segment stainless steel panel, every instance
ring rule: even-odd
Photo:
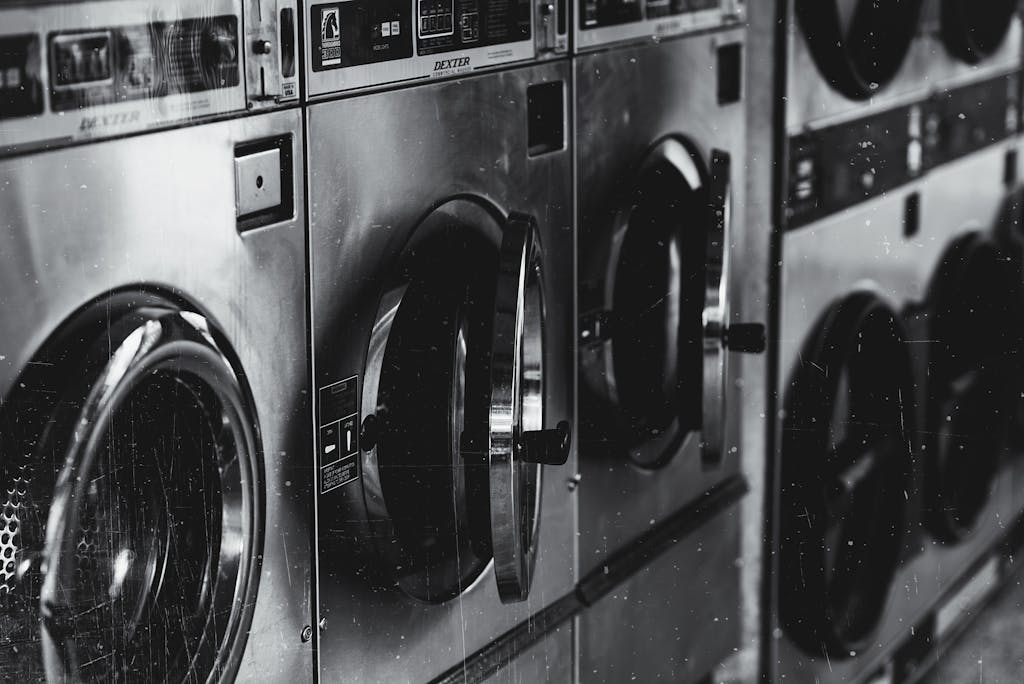
[[[525,40],[489,46],[458,49],[436,54],[418,54],[419,32],[414,24],[410,29],[413,33],[412,55],[406,58],[316,71],[313,67],[314,38],[311,34],[312,26],[310,19],[323,4],[317,0],[304,0],[305,69],[307,94],[311,99],[348,91],[371,89],[413,83],[430,79],[469,75],[478,70],[533,60],[537,54],[537,47],[533,36]],[[419,3],[414,0],[406,0],[406,7],[413,24],[417,23]],[[539,3],[534,0],[531,4],[531,26]]]
[[[733,157],[733,208],[744,207],[745,130],[744,103],[718,106],[714,74],[716,46],[745,40],[744,30],[732,30],[576,58],[576,93],[578,196],[578,243],[580,278],[603,278],[604,264],[598,253],[610,238],[611,222],[607,204],[633,182],[632,175],[651,146],[665,135],[679,134],[694,144],[707,164],[712,147],[727,150]],[[653,472],[631,466],[624,455],[618,461],[595,456],[587,448],[588,435],[580,434],[580,566],[583,573],[595,568],[611,552],[622,547],[717,482],[738,470],[740,441],[738,412],[729,410],[722,468],[704,471],[697,436],[691,434],[669,464]],[[735,266],[730,274],[732,292],[741,292],[748,275],[740,265],[763,257],[763,242],[748,241],[742,215],[734,219],[730,257]],[[742,405],[738,364],[731,367],[726,400],[729,408]],[[737,300],[731,303],[733,323],[748,311],[748,304]]]
[[[226,333],[252,388],[262,436],[267,504],[263,566],[253,621],[238,679],[312,679],[313,648],[299,638],[304,627],[311,624],[310,495],[312,488],[309,450],[305,297],[301,285],[305,272],[302,176],[293,178],[297,212],[292,219],[240,236],[235,229],[234,184],[234,145],[256,139],[291,134],[296,165],[302,165],[301,120],[294,110],[0,161],[0,395],[5,395],[35,350],[70,314],[91,299],[119,287],[159,287],[191,301]]]
[[[573,255],[571,201],[571,157],[568,149],[534,157],[527,157],[526,87],[555,80],[570,83],[568,63],[553,63],[312,106],[308,110],[310,189],[310,243],[315,387],[362,374],[379,298],[389,273],[417,224],[444,199],[466,193],[486,198],[505,211],[515,210],[535,215],[540,226],[546,299],[548,392],[545,421],[549,427],[574,414],[573,308]],[[396,589],[377,589],[351,572],[352,558],[319,554],[320,615],[327,623],[320,637],[320,676],[325,680],[421,682],[439,674],[575,587],[574,500],[567,483],[576,471],[575,452],[563,467],[544,467],[539,550],[533,589],[524,603],[501,605],[490,568],[457,598],[438,605],[415,602]],[[362,505],[361,485],[353,482],[321,496],[317,516],[320,537],[343,526]]]
[[[575,681],[575,636],[572,622],[567,622],[522,653],[515,657],[497,672],[486,680],[486,684],[536,684],[542,682],[546,684],[571,684]]]
[[[630,42],[638,43],[662,40],[704,30],[741,25],[744,20],[747,0],[720,0],[718,8],[689,11],[682,14],[647,19],[623,24],[585,28],[580,17],[584,0],[567,0],[577,5],[575,15],[572,19],[575,32],[573,50],[578,53]],[[646,13],[646,2],[642,11]]]
[[[738,566],[740,525],[739,508],[735,507],[722,512],[694,534],[682,539],[665,554],[583,612],[578,618],[580,646],[579,682],[677,682],[681,684],[703,681],[734,648],[739,639],[741,625],[737,611],[739,572]]]

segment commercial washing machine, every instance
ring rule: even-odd
[[[574,57],[576,100],[577,227],[580,391],[579,535],[580,595],[589,606],[579,617],[580,678],[587,681],[696,681],[708,675],[739,643],[739,518],[737,504],[747,489],[740,467],[739,409],[741,374],[729,352],[762,350],[764,326],[744,321],[733,288],[747,278],[767,277],[765,255],[752,250],[731,211],[743,204],[745,156],[745,109],[742,76],[746,32],[738,22],[740,5],[727,2],[689,3],[579,2],[577,49],[595,48]],[[652,24],[681,36],[598,51],[597,47],[649,34]],[[754,263],[749,274],[732,268],[738,263]]]
[[[0,284],[0,676],[5,681],[164,681],[312,677],[311,467],[306,337],[301,116],[292,109],[132,136],[143,127],[169,127],[184,116],[246,110],[245,33],[260,29],[238,3],[96,2],[0,10],[0,48],[5,86],[0,91]],[[119,139],[85,142],[117,132]]]
[[[564,56],[569,48],[569,0],[336,0],[332,2],[305,0],[305,59],[306,94],[312,99],[353,91],[378,90],[471,74],[476,72]]]
[[[381,681],[479,680],[512,661],[496,681],[515,681],[517,673],[539,666],[550,681],[572,679],[571,630],[556,630],[542,644],[534,644],[549,630],[532,617],[573,592],[575,577],[574,475],[573,248],[569,131],[570,66],[564,60],[311,105],[308,109],[311,279],[316,432],[320,679],[324,680]]]
[[[1018,123],[1018,66],[1011,60],[996,60],[976,69],[970,81],[941,59],[930,72],[931,34],[920,28],[921,4],[817,3],[797,1],[789,14],[781,196],[784,208],[775,244],[781,266],[777,282],[775,385],[774,550],[762,664],[766,677],[813,681],[910,681],[999,580],[1003,567],[993,550],[1010,525],[1010,477],[1003,464],[1014,362],[1020,324],[1013,305],[1020,288],[1013,261],[990,232],[1003,203]],[[1003,35],[1020,35],[1011,25]]]

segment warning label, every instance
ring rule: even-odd
[[[359,478],[358,415],[358,377],[354,376],[345,380],[320,388],[318,395],[318,421],[319,429],[317,438],[318,462],[320,473],[320,494],[325,493]]]

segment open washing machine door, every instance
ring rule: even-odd
[[[1018,0],[988,0],[984,3],[970,2],[970,0],[942,0],[941,11],[941,32],[943,41],[950,54],[969,64],[975,64],[987,58],[996,52],[1006,37],[1018,8]]]
[[[0,492],[4,492],[0,520],[0,620],[5,634],[40,647],[22,649],[25,659],[4,669],[28,680],[67,681],[202,681],[231,677],[241,657],[258,583],[263,511],[258,430],[248,390],[233,365],[223,337],[202,316],[151,296],[115,295],[73,318],[28,367],[0,414]]]
[[[923,0],[796,0],[795,10],[808,46],[821,73],[832,87],[847,97],[856,100],[866,99],[876,94],[896,76],[916,36]]]
[[[930,346],[928,384],[929,447],[926,462],[926,487],[928,492],[929,528],[942,541],[955,542],[969,535],[990,497],[993,481],[999,469],[1002,450],[1008,436],[1021,369],[1018,353],[1024,332],[1024,319],[1020,310],[1021,285],[1018,264],[985,235],[975,231],[961,236],[949,247],[934,276],[928,297]]]
[[[635,466],[656,469],[670,460],[687,434],[700,432],[705,462],[715,464],[721,460],[725,426],[724,405],[728,373],[726,348],[738,351],[764,351],[764,328],[759,325],[728,325],[728,272],[731,163],[727,152],[712,151],[710,172],[692,146],[677,137],[668,137],[653,146],[638,169],[632,188],[619,203],[609,244],[597,253],[598,271],[605,273],[598,292],[599,309],[583,313],[581,324],[581,369],[586,386],[615,415],[616,431]]]
[[[541,251],[534,219],[517,213],[506,217],[483,199],[464,197],[448,201],[432,211],[418,226],[381,298],[368,352],[363,397],[364,411],[362,446],[365,451],[363,486],[375,552],[400,590],[419,600],[441,604],[466,590],[493,561],[498,592],[503,602],[523,601],[529,593],[537,551],[542,464],[564,464],[569,454],[570,423],[544,428],[544,300]]]
[[[857,292],[831,307],[805,347],[787,393],[781,447],[779,606],[782,624],[792,639],[809,653],[841,659],[862,650],[870,642],[881,619],[906,535],[907,495],[912,489],[913,386],[903,327],[894,311],[871,292]]]

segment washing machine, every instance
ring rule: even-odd
[[[310,105],[307,111],[315,433],[320,675],[322,681],[428,681],[439,679],[512,681],[522,664],[563,648],[564,632],[551,634],[536,615],[573,592],[575,580],[573,285],[574,266],[568,114],[571,82],[568,62],[551,62]],[[570,645],[562,678],[572,677]]]
[[[775,318],[778,342],[774,371],[774,487],[773,556],[762,664],[766,677],[807,681],[912,681],[999,582],[1005,569],[995,549],[1011,525],[1011,481],[1004,458],[1019,322],[1013,306],[1021,288],[1014,261],[992,233],[1016,159],[1013,140],[1018,126],[1019,67],[1005,59],[975,70],[971,80],[939,58],[929,72],[934,43],[926,20],[937,9],[917,3],[797,3],[787,20],[783,154]],[[1012,24],[1002,32],[1006,41],[1018,32]]]
[[[353,92],[388,89],[414,84],[565,56],[569,45],[569,0],[336,0],[332,2],[304,0],[305,87],[308,98],[315,99]]]
[[[0,224],[4,245],[0,252],[0,575],[0,679],[8,681],[202,681],[313,676],[312,520],[306,305],[302,122],[296,108],[173,128],[187,112],[208,114],[247,109],[245,31],[258,29],[238,3],[98,2],[0,10],[4,89],[0,91]],[[88,141],[117,131],[117,139]],[[168,129],[136,135],[149,126]]]
[[[580,595],[587,607],[578,618],[581,681],[697,681],[709,675],[740,641],[739,562],[740,518],[737,505],[746,491],[739,450],[740,369],[731,352],[763,350],[763,319],[745,320],[736,288],[748,277],[766,276],[767,260],[748,243],[732,212],[743,206],[745,155],[744,49],[747,31],[735,23],[740,7],[733,3],[679,3],[581,2],[575,55],[579,386],[579,537]],[[651,28],[639,20],[641,10],[660,26],[673,26],[685,34],[670,39],[618,45]],[[584,51],[589,42],[601,39],[605,49]],[[736,265],[754,263],[748,274]]]

